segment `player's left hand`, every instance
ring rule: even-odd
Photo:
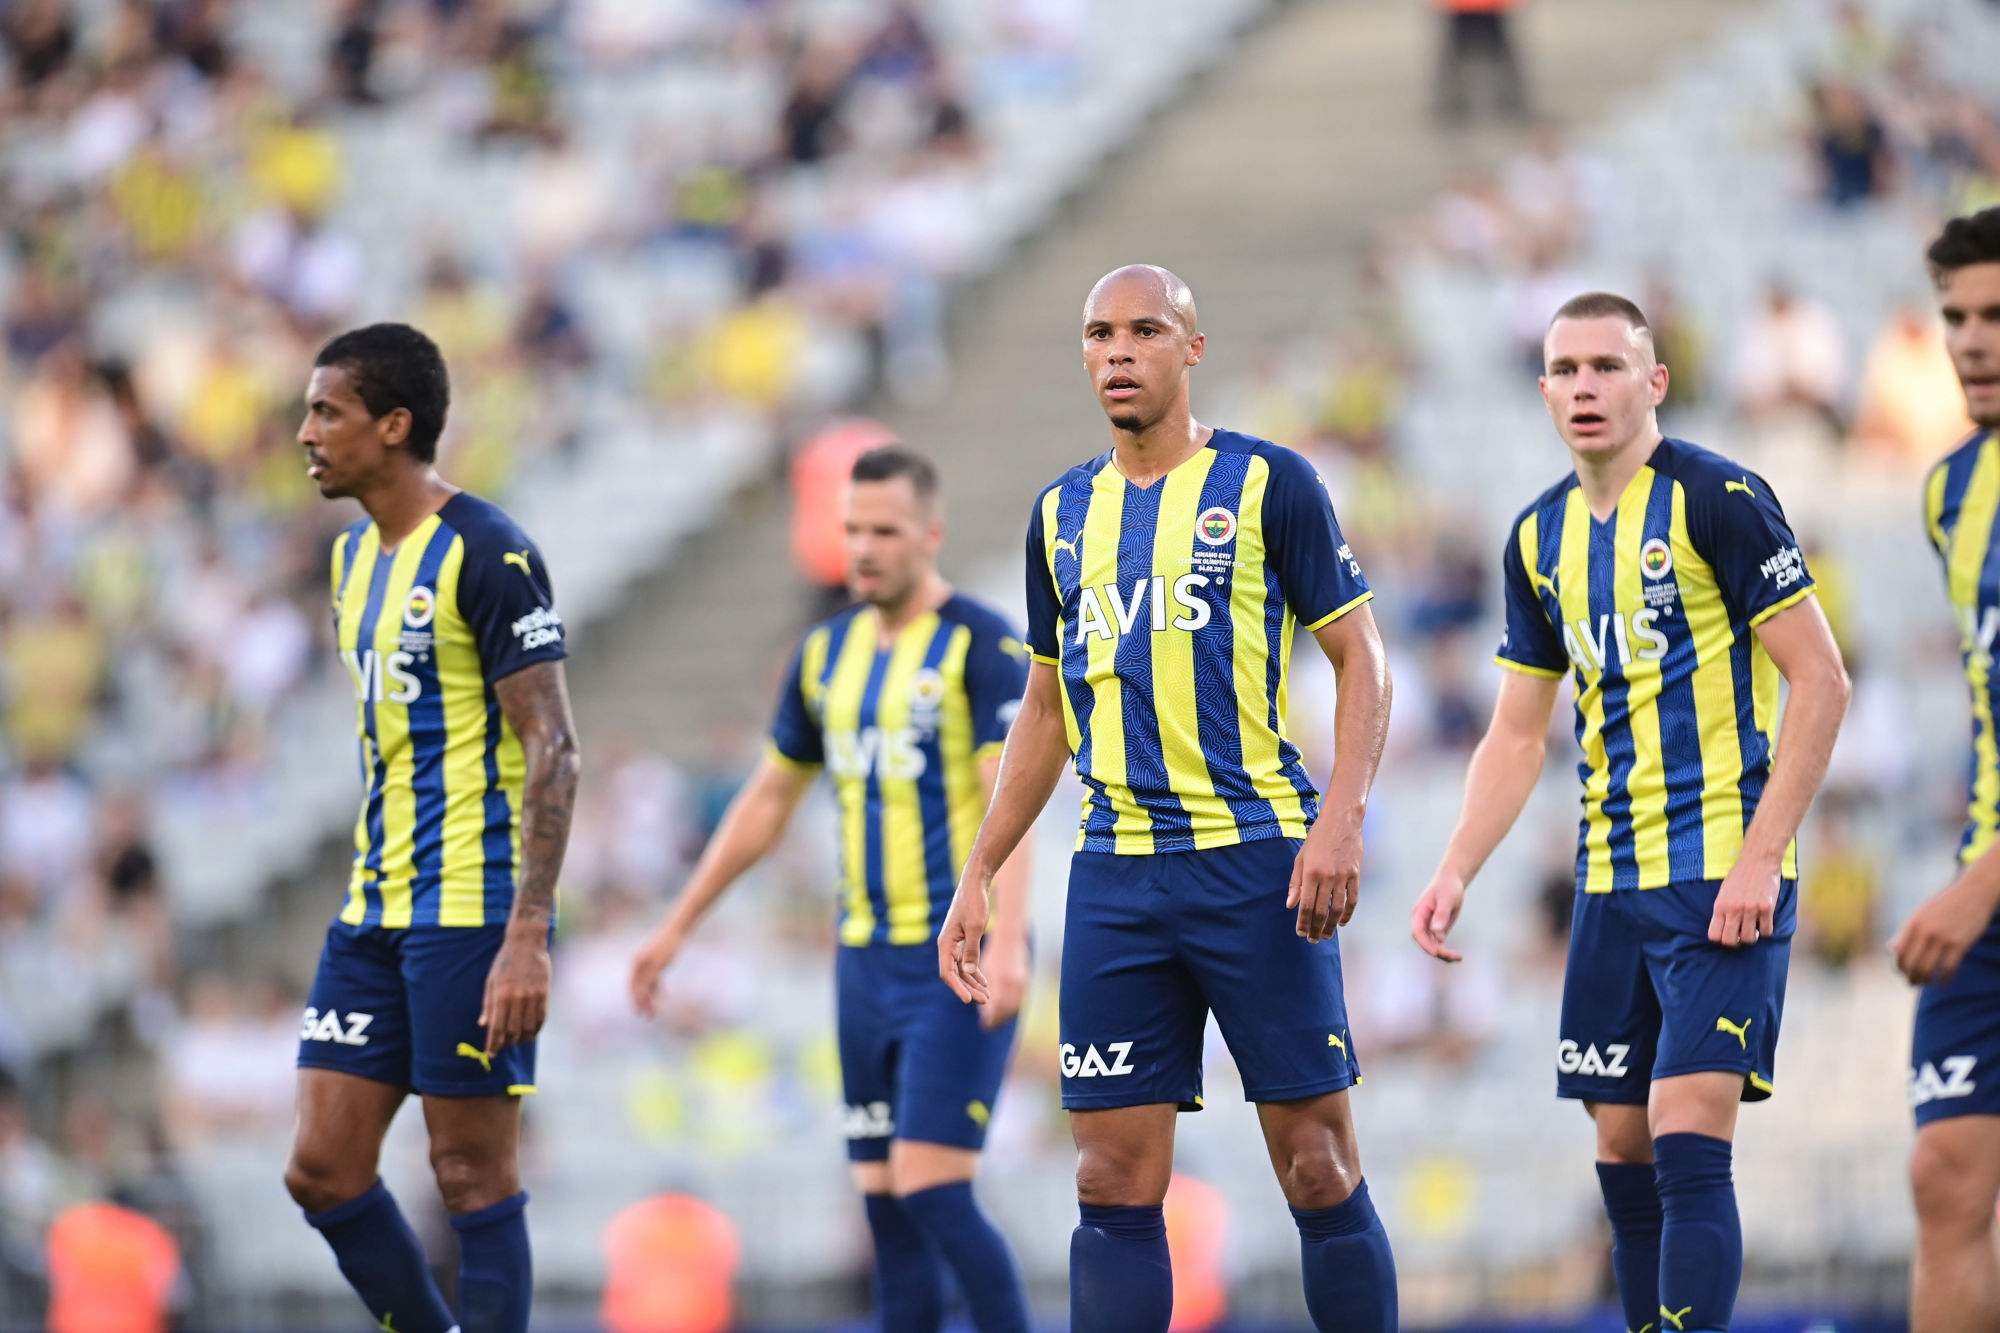
[[[1360,813],[1323,810],[1319,819],[1314,823],[1295,859],[1286,906],[1297,910],[1296,934],[1312,943],[1333,937],[1337,929],[1348,924],[1358,904],[1362,845]]]
[[[1967,952],[1985,931],[1993,916],[1991,901],[1961,878],[1923,903],[1897,932],[1888,945],[1898,969],[1914,986],[1951,981]]]
[[[512,1045],[534,1039],[545,1022],[552,972],[545,927],[517,931],[511,926],[489,972],[479,1022],[487,1032],[485,1053],[490,1057]]]
[[[985,933],[990,913],[990,891],[986,884],[969,872],[961,880],[938,938],[939,975],[963,1003],[989,1004],[993,998],[992,990],[980,965],[981,941]]]
[[[1780,891],[1780,872],[1777,866],[1751,865],[1740,858],[1724,879],[1719,889],[1708,933],[1709,940],[1727,947],[1738,947],[1756,943],[1774,933],[1776,907]]]

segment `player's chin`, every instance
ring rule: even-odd
[[[1134,433],[1142,430],[1146,423],[1142,415],[1121,404],[1110,408],[1107,413],[1110,424],[1122,431]]]

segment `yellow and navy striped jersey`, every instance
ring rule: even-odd
[[[1286,732],[1286,677],[1294,620],[1316,631],[1373,596],[1341,534],[1326,487],[1303,457],[1267,441],[1218,429],[1203,448],[1148,487],[1135,486],[1120,473],[1109,452],[1071,470],[1042,493],[1031,516],[1027,543],[1029,646],[1034,658],[1057,668],[1075,770],[1086,786],[1078,850],[1135,854],[1212,848],[1275,837],[1303,838],[1317,811],[1318,794]]]
[[[1969,866],[2000,839],[2000,740],[1995,736],[1996,686],[1993,650],[2000,627],[2000,541],[1994,540],[2000,523],[2000,433],[1981,430],[1933,467],[1924,489],[1927,531],[1944,564],[1950,602],[1960,630],[1964,669],[1971,697],[1973,721],[1967,826],[1960,847],[1960,861]]]
[[[1779,503],[1763,479],[1698,446],[1666,438],[1628,484],[1607,521],[1595,520],[1574,474],[1546,492],[1516,520],[1503,557],[1506,629],[1497,660],[1502,666],[1532,674],[1573,677],[1583,796],[1577,867],[1579,887],[1591,893],[1723,878],[1734,864],[1770,771],[1779,674],[1753,633],[1754,626],[1809,596],[1814,585]],[[1796,876],[1796,846],[1786,849],[1783,874]]]
[[[522,744],[501,713],[493,683],[527,666],[565,656],[564,634],[539,552],[499,508],[461,491],[392,550],[384,550],[376,525],[366,518],[345,530],[334,542],[331,567],[335,640],[356,691],[361,774],[366,794],[354,831],[354,860],[342,922],[358,926],[475,926],[503,922],[510,912],[520,860],[519,829],[525,762]]]
[[[867,606],[849,607],[807,633],[795,655],[773,722],[769,752],[793,768],[828,769],[840,811],[839,869],[842,903],[838,936],[843,946],[928,943],[940,928],[987,804],[980,764],[1000,751],[1025,687],[1026,649],[1002,616],[970,598],[955,594],[936,610],[917,617],[882,644],[878,612]]]

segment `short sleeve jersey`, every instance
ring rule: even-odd
[[[2000,434],[1984,430],[1971,437],[1931,469],[1925,488],[1926,530],[1943,563],[1949,600],[1960,631],[1963,665],[1972,707],[1972,742],[1968,780],[1968,814],[1960,849],[1961,862],[1970,865],[2000,839],[2000,743],[1995,734],[1996,702],[2000,686],[1993,669],[1996,634],[2000,632],[2000,541],[1994,540],[2000,524]]]
[[[1133,854],[1212,848],[1275,837],[1302,838],[1317,812],[1317,792],[1285,728],[1286,676],[1294,623],[1315,631],[1367,602],[1373,595],[1341,533],[1327,489],[1305,458],[1267,441],[1220,429],[1194,455],[1148,487],[1135,486],[1119,472],[1109,452],[1071,470],[1042,493],[1031,515],[1027,543],[1028,644],[1035,658],[1057,668],[1074,768],[1086,787],[1078,850]]]
[[[1612,516],[1600,523],[1591,513],[1574,473],[1543,494],[1514,522],[1503,555],[1505,630],[1497,661],[1512,670],[1573,680],[1584,792],[1577,867],[1579,885],[1590,893],[1723,878],[1734,864],[1770,770],[1779,678],[1753,627],[1811,594],[1813,582],[1776,496],[1762,479],[1703,448],[1666,438],[1627,486]],[[1785,874],[1796,875],[1796,848],[1786,849]]]
[[[846,946],[922,944],[940,928],[987,804],[980,765],[1000,751],[1026,684],[1026,651],[1005,618],[970,597],[954,595],[935,611],[919,616],[883,645],[876,611],[866,606],[849,607],[807,633],[794,657],[776,711],[768,746],[775,760],[796,768],[828,770],[840,811],[839,873],[843,891],[839,938]]]
[[[498,506],[461,491],[388,552],[374,523],[364,518],[335,540],[331,565],[334,632],[339,654],[354,684],[364,801],[354,829],[354,859],[342,921],[352,925],[471,927],[505,920],[510,911],[520,862],[519,828],[526,765],[522,744],[500,710],[494,683],[532,664],[562,659],[566,652],[563,622],[554,607],[550,578],[537,548]]]

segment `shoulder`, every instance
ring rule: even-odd
[[[334,537],[331,546],[332,559],[337,563],[351,556],[357,549],[372,520],[365,515],[341,529]]]
[[[800,640],[802,646],[816,637],[841,637],[865,608],[865,604],[857,602],[844,607],[810,626]]]
[[[1649,464],[1655,471],[1676,481],[1690,500],[1718,500],[1734,491],[1775,498],[1775,494],[1764,479],[1737,462],[1713,450],[1669,437],[1662,440]]]
[[[1931,466],[1926,476],[1926,490],[1940,486],[1948,487],[1968,476],[1986,449],[2000,441],[2000,435],[1983,429],[1974,432]]]
[[[1111,452],[1107,451],[1067,469],[1060,475],[1039,490],[1035,503],[1037,513],[1050,494],[1060,492],[1074,485],[1080,485],[1087,489],[1097,476],[1111,461]]]
[[[1263,462],[1273,483],[1323,483],[1316,467],[1302,455],[1287,447],[1265,439],[1233,431],[1216,429],[1207,446],[1220,454],[1242,454]]]
[[[468,557],[480,554],[502,556],[507,553],[518,553],[524,556],[531,552],[539,559],[539,550],[515,521],[500,507],[467,491],[460,491],[439,510],[439,518],[463,538]]]
[[[955,593],[938,609],[941,619],[967,627],[979,638],[998,638],[1013,637],[1014,631],[1008,618],[995,608],[982,601],[962,593]]]
[[[1508,528],[1510,539],[1517,535],[1530,521],[1539,520],[1565,502],[1569,494],[1578,484],[1577,476],[1571,472],[1536,496],[1532,501],[1515,515]]]

